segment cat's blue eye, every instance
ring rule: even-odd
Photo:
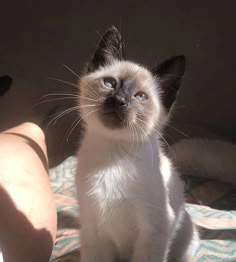
[[[135,94],[134,97],[139,101],[144,101],[148,99],[148,96],[143,92],[139,92]]]
[[[110,77],[106,77],[108,78],[104,78],[103,81],[104,86],[109,89],[115,89],[115,88],[117,84],[115,79]]]

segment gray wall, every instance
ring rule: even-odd
[[[16,1],[1,2],[0,29],[1,34],[0,49],[0,75],[6,73],[13,75],[14,83],[11,90],[4,98],[0,98],[0,129],[4,129],[25,120],[32,120],[38,123],[46,122],[51,110],[61,110],[70,106],[72,101],[67,100],[47,103],[35,106],[43,94],[59,91],[67,92],[76,91],[71,86],[58,83],[48,78],[54,77],[73,82],[77,81],[74,75],[64,68],[61,64],[66,64],[74,70],[80,72],[84,63],[96,46],[97,42],[107,26],[114,24],[121,30],[126,42],[127,52],[131,59],[152,67],[157,62],[176,54],[185,54],[187,58],[187,70],[171,124],[191,136],[212,136],[211,132],[226,139],[236,141],[236,99],[235,74],[236,66],[235,1],[197,1],[181,0],[137,1],[54,1]],[[56,161],[57,155],[66,156],[69,150],[77,146],[76,137],[78,133],[74,133],[68,144],[64,138],[71,122],[75,115],[70,118],[66,117],[53,126],[49,127],[46,132],[52,162]],[[183,137],[183,135],[171,128],[168,136],[170,141]]]

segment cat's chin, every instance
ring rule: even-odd
[[[107,128],[112,130],[117,129],[127,129],[128,124],[129,122],[128,117],[123,115],[119,115],[113,112],[104,112],[98,115],[99,119],[103,125]]]
[[[125,120],[121,121],[120,120],[115,118],[113,114],[110,118],[109,114],[104,117],[101,117],[105,115],[98,114],[98,112],[97,112],[93,114],[88,118],[87,118],[85,122],[87,126],[87,130],[91,132],[114,141],[115,139],[119,142],[131,143],[135,143],[135,141],[142,142],[147,140],[149,135],[152,132],[150,132],[143,127],[142,127],[146,132],[146,137],[143,132],[144,131],[141,132],[139,128],[134,128],[135,122],[135,120],[133,120],[133,125],[127,124],[129,123]],[[130,114],[130,120],[132,116]]]
[[[131,132],[127,127],[126,125],[122,125],[117,127],[115,127],[112,125],[102,122],[101,123],[102,126],[101,131],[104,135],[113,139],[122,140],[127,140],[125,141],[131,140],[131,136],[132,136]]]
[[[87,130],[89,130],[97,135],[110,140],[116,140],[122,142],[122,141],[127,142],[133,141],[133,135],[131,130],[127,128],[127,126],[117,128],[111,127],[108,123],[108,125],[100,120],[101,119],[97,119],[93,121],[89,121],[85,124],[87,125]]]

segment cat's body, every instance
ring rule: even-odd
[[[89,134],[85,135],[79,155],[79,167],[78,188],[80,203],[80,212],[83,234],[82,244],[91,245],[87,255],[91,258],[83,261],[98,261],[95,257],[103,256],[100,260],[105,262],[112,261],[121,254],[129,261],[165,261],[171,243],[174,238],[176,233],[180,235],[178,229],[187,226],[183,236],[187,241],[179,243],[174,242],[178,247],[179,254],[171,254],[178,261],[188,261],[191,257],[192,245],[188,251],[188,241],[194,246],[197,238],[196,232],[192,231],[191,224],[186,224],[190,221],[181,221],[182,218],[189,220],[188,216],[185,212],[183,205],[183,187],[169,160],[160,152],[158,142],[155,137],[150,138],[154,152],[150,153],[150,145],[147,143],[141,145],[127,156],[126,153],[116,155],[119,151],[111,141],[104,137],[99,137],[95,130]],[[118,148],[125,147],[124,153],[129,151],[127,144],[121,145],[119,143]],[[131,259],[133,253],[138,253],[135,258]],[[96,159],[96,163],[92,162],[91,159]],[[152,156],[155,162],[152,165]]]
[[[86,75],[80,80],[80,99],[81,115],[85,122],[85,133],[78,156],[78,171],[77,182],[80,207],[81,231],[81,256],[82,262],[108,262],[123,261],[132,262],[177,261],[186,262],[191,261],[198,239],[197,233],[188,215],[184,209],[183,186],[169,159],[164,156],[161,147],[161,127],[167,119],[167,113],[176,96],[171,90],[168,99],[161,100],[161,89],[156,87],[163,85],[162,78],[159,83],[150,71],[134,63],[119,60],[120,56],[120,36],[117,30],[113,26],[103,38]],[[159,73],[176,73],[175,80],[179,80],[183,70],[178,68],[178,63],[184,63],[183,57],[177,57],[167,61],[155,70]],[[99,56],[101,64],[96,62]],[[176,81],[177,89],[180,82]]]

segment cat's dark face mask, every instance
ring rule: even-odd
[[[129,111],[132,110],[133,105],[132,100],[132,91],[134,88],[134,82],[130,79],[123,79],[118,81],[113,78],[109,77],[110,78],[104,78],[103,81],[103,85],[110,89],[112,88],[112,92],[105,98],[103,105],[103,111],[101,115],[101,118],[103,122],[108,124],[111,127],[115,128],[122,127],[128,124],[129,122]]]

